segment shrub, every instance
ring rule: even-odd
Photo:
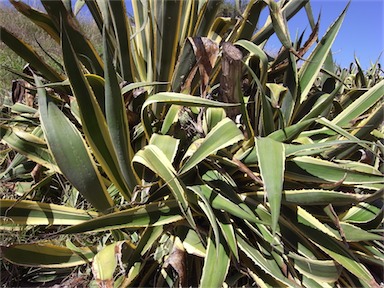
[[[40,227],[48,240],[2,246],[2,255],[7,261],[21,265],[60,270],[92,263],[93,284],[105,287],[120,286],[307,286],[380,286],[383,252],[381,241],[383,175],[382,170],[382,97],[384,89],[380,68],[376,64],[365,74],[357,64],[356,71],[339,70],[333,63],[330,49],[345,16],[347,7],[331,26],[321,40],[317,41],[318,23],[314,23],[308,1],[250,1],[239,18],[214,17],[219,8],[219,1],[133,1],[133,19],[127,16],[123,1],[85,1],[103,37],[103,47],[101,55],[84,34],[74,12],[64,2],[42,0],[46,12],[40,12],[20,2],[10,1],[16,8],[44,30],[61,45],[64,69],[63,73],[37,56],[33,49],[1,26],[2,41],[27,61],[34,69],[23,78],[33,86],[38,102],[37,108],[15,103],[9,118],[0,125],[1,140],[11,149],[3,153],[16,153],[1,176],[7,183],[18,181],[28,187],[18,200],[1,199],[2,229],[24,229],[28,227]],[[291,42],[285,21],[306,6],[313,33],[306,41],[301,37]],[[283,45],[281,52],[273,59],[263,51],[263,44],[275,32]],[[262,9],[269,9],[271,18],[260,29],[256,29]],[[316,46],[310,55],[305,55],[311,44]],[[296,63],[304,59],[301,67]]]

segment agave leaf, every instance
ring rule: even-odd
[[[271,21],[270,17],[269,17],[263,27],[261,28],[252,36],[251,41],[257,45],[259,45],[262,43],[275,33],[275,31]],[[282,9],[282,14],[286,16],[287,21],[290,19],[304,7],[309,1],[308,0],[304,0],[302,1],[291,1],[286,4]],[[267,1],[267,3],[271,2],[272,1]]]
[[[0,202],[1,219],[0,220],[1,225],[5,224],[10,221],[15,224],[26,225],[75,225],[91,219],[98,216],[99,214],[95,212],[58,205],[26,200],[20,200],[2,199]]]
[[[185,173],[197,165],[207,157],[210,155],[215,153],[219,150],[234,144],[243,139],[243,135],[234,122],[228,118],[225,118],[217,124],[207,135],[195,152],[192,155],[184,164],[178,173],[183,174]]]
[[[16,160],[18,160],[17,158],[21,159],[22,161],[21,163],[17,163],[20,161],[12,161],[5,171],[0,174],[0,179],[3,181],[9,181],[13,179],[21,178],[26,174],[31,173],[31,172],[36,165],[36,163],[28,160],[25,156],[21,154],[17,154],[16,156],[23,156],[21,157],[17,157]],[[31,175],[29,174],[28,178],[31,178]]]
[[[224,109],[220,108],[207,108],[205,112],[205,116],[203,119],[204,122],[203,123],[205,132],[208,133],[221,121],[226,117],[226,114]]]
[[[346,193],[338,191],[315,189],[303,189],[301,190],[284,190],[282,194],[282,203],[287,204],[292,204],[308,206],[317,205],[326,205],[330,204],[335,205],[346,205],[352,203],[359,203],[373,196],[369,194],[362,194]],[[259,201],[263,201],[266,197],[265,192],[249,192],[240,194],[255,199]]]
[[[184,217],[182,216],[177,202],[173,200],[165,201],[159,203],[155,202],[142,206],[126,209],[122,211],[111,213],[83,223],[61,230],[60,233],[65,234],[82,233],[92,231],[102,231],[126,228],[136,228],[145,227],[160,226],[182,220]]]
[[[105,73],[105,99],[106,119],[111,139],[113,139],[112,143],[116,154],[118,163],[125,181],[130,191],[133,191],[134,187],[138,184],[138,180],[132,170],[131,163],[134,153],[131,144],[129,127],[124,100],[119,87],[117,76],[110,57],[112,53],[108,47],[108,44],[106,40],[106,29],[104,29],[104,47],[105,55],[104,53]]]
[[[102,111],[103,115],[105,115],[105,80],[101,76],[94,74],[84,74],[85,77],[93,91],[97,101]],[[71,104],[77,101],[76,98],[71,98]],[[69,83],[69,79],[65,80]],[[76,114],[80,115],[80,112]],[[80,122],[81,124],[81,120],[80,118]]]
[[[48,15],[41,12],[32,8],[32,7],[20,1],[10,0],[11,4],[21,13],[25,16],[27,17],[34,23],[46,31],[55,41],[59,43],[60,41],[60,34],[58,30],[55,26]]]
[[[135,247],[130,241],[119,241],[112,244],[106,246],[101,250],[97,253],[93,259],[92,266],[92,272],[97,282],[101,284],[110,285],[113,283],[114,275],[116,269],[119,265],[120,272],[124,272],[122,264],[122,259],[130,256],[130,254]]]
[[[89,151],[86,146],[80,133],[76,128],[50,98],[47,97],[45,89],[38,87],[40,116],[43,130],[50,150],[55,158],[57,164],[62,172],[78,191],[97,209],[104,212],[113,206],[113,202],[106,189],[101,176],[95,164]],[[41,83],[39,79],[35,77],[36,85],[40,87]]]
[[[262,223],[255,215],[249,207],[239,199],[235,203],[229,199],[218,193],[207,185],[201,185],[199,186],[189,186],[188,189],[192,190],[197,194],[202,193],[206,199],[210,200],[210,203],[213,208],[219,210],[223,210],[230,214],[249,221],[255,223]]]
[[[350,133],[360,139],[367,139],[367,138],[373,130],[379,127],[380,127],[383,116],[384,104],[381,104],[374,108],[368,117],[359,123],[359,127]]]
[[[182,19],[182,7],[188,2],[175,0],[171,0],[169,1],[162,1],[152,2],[154,11],[155,11],[156,24],[153,28],[154,45],[153,46],[153,56],[155,72],[155,80],[169,82],[172,78],[173,70],[176,63],[176,57],[179,44],[179,38],[178,38],[180,31]]]
[[[381,267],[383,266],[383,257],[384,255],[382,254],[379,256],[363,253],[359,251],[356,251],[355,255],[363,262],[364,262]]]
[[[339,264],[334,261],[330,260],[321,260],[306,258],[292,252],[288,254],[289,257],[294,259],[294,264],[296,269],[305,275],[317,281],[324,282],[333,283],[338,280],[342,270],[342,268]]]
[[[381,99],[384,93],[384,81],[381,81],[367,91],[345,109],[332,120],[332,124],[333,123],[341,127],[349,127],[352,120],[362,115],[374,105]]]
[[[361,141],[355,142],[357,141],[343,140],[336,140],[334,141],[328,141],[321,143],[314,143],[297,145],[295,144],[286,144],[285,147],[286,157],[293,156],[305,156],[316,155],[329,150],[333,148],[334,147],[341,146],[345,144],[355,144],[361,142]]]
[[[335,98],[340,89],[342,85],[343,84],[339,84],[332,92],[333,93],[329,94],[326,93],[322,95],[317,99],[316,103],[314,103],[312,108],[299,120],[299,122],[306,121],[306,120],[316,118],[323,115],[325,110],[326,112],[331,107],[333,99]],[[301,107],[305,107],[306,102],[305,101]],[[309,100],[306,101],[310,101],[310,98]]]
[[[307,156],[300,157],[296,157],[291,160],[294,164],[301,169],[305,171],[314,176],[315,176],[312,180],[316,182],[316,178],[324,180],[331,182],[337,182],[343,179],[342,183],[348,185],[358,185],[364,187],[371,188],[377,190],[376,186],[371,184],[384,182],[383,177],[379,175],[369,173],[365,173],[351,169],[345,168],[341,165],[333,163],[328,161]],[[287,171],[294,172],[294,169],[288,168],[292,166],[287,164]],[[299,176],[298,180],[300,180],[301,176]],[[302,173],[302,177],[306,177],[303,175]]]
[[[140,239],[137,244],[135,249],[130,254],[131,250],[129,246],[128,248],[129,255],[126,255],[123,260],[126,265],[128,272],[123,284],[120,285],[124,287],[127,285],[130,285],[139,275],[143,276],[143,269],[145,266],[146,262],[145,258],[143,261],[143,258],[150,248],[157,245],[156,242],[163,232],[163,226],[158,226],[154,227],[147,227],[141,235]],[[132,245],[131,243],[127,243],[128,244]]]
[[[340,222],[340,225],[343,232],[345,236],[346,241],[351,242],[369,241],[378,240],[378,241],[382,240],[382,235],[371,233],[367,231],[348,223]]]
[[[239,258],[237,242],[234,228],[231,222],[229,215],[220,211],[216,211],[216,219],[220,227],[222,234],[223,235],[227,245],[237,260],[239,260]]]
[[[303,226],[301,228],[303,235],[304,235],[319,248],[326,253],[337,262],[350,272],[367,284],[367,285],[378,286],[378,285],[366,267],[360,263],[357,259],[349,250],[349,249],[333,238],[315,229]]]
[[[70,39],[68,34],[64,32],[63,38],[62,42],[65,68],[71,83],[71,87],[78,103],[85,136],[94,153],[96,158],[102,166],[105,172],[126,199],[130,198],[131,192],[128,187],[122,176],[122,172],[120,168],[106,121],[99,105],[92,90],[84,76],[81,70],[80,64],[77,59],[71,42],[75,39]]]
[[[333,229],[324,223],[322,222],[312,214],[306,210],[302,207],[299,206],[297,209],[297,216],[299,223],[301,223],[307,226],[322,232],[323,233],[340,241],[343,239],[339,236],[339,232]]]
[[[266,191],[271,210],[272,222],[272,228],[273,234],[275,234],[280,213],[284,176],[285,162],[285,156],[284,145],[281,143],[268,138],[256,139],[256,149],[260,170],[264,185],[264,190]]]
[[[269,1],[268,5],[270,10],[270,15],[272,22],[273,28],[276,34],[280,41],[286,49],[290,50],[292,48],[292,44],[290,39],[290,35],[288,29],[287,22],[283,15],[282,10],[279,4],[273,1]]]
[[[216,14],[223,0],[219,0],[217,1],[199,1],[199,5],[198,16],[195,26],[191,29],[194,29],[193,35],[198,36],[206,36],[215,19]],[[200,6],[202,2],[203,4],[204,5]]]
[[[64,79],[64,77],[58,73],[49,65],[35,52],[31,46],[16,37],[6,29],[4,27],[0,27],[0,31],[1,39],[6,45],[33,67],[39,71],[45,78],[53,82],[62,82]]]
[[[207,37],[217,43],[220,43],[226,39],[222,39],[227,36],[227,32],[232,30],[230,29],[236,24],[235,19],[228,17],[217,17],[211,27]]]
[[[22,103],[18,102],[11,106],[11,108],[13,113],[25,113],[32,114],[32,115],[36,113],[37,111],[38,110],[34,108],[26,105]]]
[[[255,246],[248,243],[241,234],[237,230],[237,237],[239,249],[243,251],[247,256],[249,258],[259,267],[265,272],[288,287],[300,287],[296,283],[290,280],[284,276],[280,268],[273,258],[267,254],[271,254],[267,252],[265,254],[260,252]]]
[[[266,5],[265,1],[250,0],[242,15],[242,20],[240,25],[235,32],[236,32],[235,38],[236,40],[241,39],[251,39],[251,38],[254,33],[256,29],[257,23],[258,25],[260,15],[263,9]]]
[[[203,268],[202,271],[202,275],[200,280],[199,287],[222,287],[228,272],[230,261],[229,251],[224,238],[220,232],[220,238],[218,242],[213,241],[212,233],[209,233],[207,240],[207,250]]]
[[[216,216],[210,204],[208,199],[207,199],[202,191],[198,189],[194,189],[196,190],[191,190],[193,191],[198,195],[201,200],[197,202],[199,203],[198,204],[203,211],[206,217],[207,217],[212,229],[215,240],[216,247],[220,246],[220,234],[218,226],[216,219]]]
[[[326,33],[321,40],[317,45],[309,57],[304,63],[299,72],[299,81],[301,92],[300,99],[300,103],[303,103],[307,98],[310,90],[314,82],[330,51],[330,49],[337,35],[345,16],[350,3],[348,3],[346,7],[339,16],[335,22],[331,25]]]
[[[176,155],[180,141],[180,140],[167,135],[163,135],[154,133],[151,138],[149,142],[150,145],[154,145],[158,147],[165,155],[170,162],[171,163],[173,163],[173,161]]]
[[[132,33],[131,40],[133,41],[134,47],[136,51],[132,56],[135,64],[140,81],[153,81],[152,60],[151,52],[149,46],[154,45],[153,42],[152,35],[150,34],[151,28],[150,18],[148,14],[149,9],[149,1],[132,1],[133,14],[134,18],[134,25],[132,28]]]
[[[198,68],[197,63],[196,56],[193,47],[191,39],[187,38],[184,42],[181,48],[175,69],[173,75],[171,83],[172,91],[177,92],[186,92],[190,93],[195,85],[197,81],[196,73]]]
[[[204,258],[206,254],[206,248],[203,244],[201,240],[201,238],[197,233],[197,232],[189,228],[185,236],[178,236],[183,239],[182,240],[183,246],[187,253],[200,257]]]
[[[267,56],[263,50],[258,46],[251,42],[246,40],[240,40],[235,43],[235,44],[240,46],[248,50],[251,54],[251,55],[255,55],[259,60],[260,58],[260,82],[262,85],[262,87],[265,87],[267,80],[268,60]]]
[[[62,1],[57,1],[41,0],[41,2],[53,22],[60,31],[65,34],[71,39],[74,50],[78,54],[87,70],[93,72],[98,75],[102,76],[104,71],[103,70],[103,64],[101,59],[90,41],[86,38],[82,32],[79,24],[73,14],[66,9]],[[68,53],[63,49],[63,57]],[[65,27],[66,33],[62,32],[64,31],[63,27]]]
[[[42,143],[36,143],[36,141],[30,141],[33,136],[29,135],[25,132],[19,133],[17,129],[11,129],[7,127],[0,126],[0,134],[4,134],[2,140],[10,146],[21,154],[26,156],[29,159],[37,163],[42,165],[48,169],[58,173],[62,173],[46,146],[46,144],[42,145]],[[4,175],[10,171],[6,170],[3,175]],[[12,168],[11,166],[8,168]],[[15,165],[16,163],[12,164]]]
[[[167,82],[134,82],[124,86],[121,90],[121,94],[124,95],[124,94],[129,92],[135,89],[144,87],[148,86],[161,85],[166,85],[169,83]]]
[[[307,119],[309,120],[302,121],[296,124],[294,124],[279,130],[277,130],[267,136],[267,137],[277,141],[282,141],[287,142],[285,141],[290,141],[295,138],[311,124],[316,120],[314,119]]]
[[[375,205],[369,203],[363,202],[362,202],[357,204],[357,205],[352,207],[340,216],[340,220],[347,223],[362,224],[368,223],[378,218],[382,217],[383,211],[384,211],[384,207],[378,207]],[[381,190],[381,194],[383,193]]]
[[[154,145],[147,145],[141,150],[137,152],[133,159],[133,163],[139,163],[146,167],[147,167],[162,178],[166,184],[171,190],[173,195],[178,202],[181,210],[183,214],[191,226],[194,227],[196,226],[186,197],[186,188],[177,175],[175,170],[165,154],[158,147]]]
[[[179,113],[182,107],[177,105],[171,105],[168,110],[163,122],[162,128],[161,129],[161,133],[165,135],[166,134],[170,131],[169,130],[174,123],[178,121],[179,117]]]
[[[150,134],[151,128],[149,123],[147,123],[146,116],[145,112],[147,107],[153,104],[160,103],[174,104],[176,105],[192,107],[222,107],[220,108],[237,106],[238,104],[227,103],[219,102],[190,95],[180,93],[166,92],[163,92],[150,96],[144,103],[142,107],[141,114],[141,118],[143,122],[146,134],[148,139],[150,138]]]
[[[282,100],[281,105],[281,110],[283,117],[285,125],[291,125],[293,121],[293,117],[298,100],[298,94],[299,88],[298,81],[298,71],[295,56],[291,53],[289,53],[288,65],[284,77],[284,81],[283,85],[289,89],[285,96]]]
[[[115,36],[117,41],[116,50],[119,61],[122,79],[129,83],[133,82],[134,78],[134,66],[132,56],[132,51],[130,43],[130,29],[127,28],[130,24],[130,21],[126,13],[126,8],[124,0],[114,1],[108,1],[108,5],[110,9],[110,14],[114,26]],[[104,51],[107,51],[105,45],[104,47]],[[105,64],[107,62],[104,60]],[[109,55],[112,56],[112,54]]]
[[[150,105],[156,103],[163,103],[174,104],[183,106],[196,107],[221,107],[221,108],[238,106],[240,104],[234,103],[226,103],[215,101],[194,96],[180,93],[168,92],[162,92],[151,96],[147,99],[143,105],[142,112]]]
[[[84,264],[89,263],[95,254],[92,249],[85,247],[79,249],[75,252],[68,248],[45,243],[35,243],[33,244],[26,244],[12,245],[5,247],[1,247],[2,257],[12,263],[19,265],[32,267],[51,268],[62,268],[73,267]]]

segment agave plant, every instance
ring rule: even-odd
[[[1,175],[6,185],[17,181],[24,185],[18,191],[19,199],[1,199],[1,227],[5,231],[38,227],[45,232],[40,242],[3,245],[1,249],[3,258],[18,265],[55,269],[91,265],[94,285],[102,287],[153,286],[277,286],[308,287],[351,286],[377,287],[382,280],[383,248],[381,241],[383,206],[383,150],[382,99],[384,88],[382,72],[378,62],[365,74],[356,60],[356,68],[342,71],[334,65],[330,49],[345,17],[347,6],[319,42],[318,37],[319,22],[315,23],[309,1],[249,1],[239,17],[215,17],[220,5],[220,1],[132,1],[133,17],[127,15],[124,1],[77,1],[73,7],[70,1],[41,1],[46,12],[39,11],[22,2],[10,0],[14,7],[43,29],[62,46],[63,73],[48,65],[30,46],[1,26],[2,41],[30,64],[30,75],[18,73],[33,86],[38,100],[37,108],[14,102],[10,116],[0,126],[1,140],[8,148],[1,153],[11,160]],[[103,36],[102,56],[84,35],[75,15],[86,4]],[[285,22],[305,7],[313,31],[305,42],[302,35],[292,42]],[[263,51],[264,44],[275,32],[282,43],[281,51],[274,59]],[[264,24],[259,22],[262,9],[269,9],[270,15]],[[82,241],[73,235],[95,239]],[[307,56],[307,51],[314,45],[313,51]]]

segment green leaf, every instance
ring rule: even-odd
[[[227,214],[222,212],[223,211],[216,211],[216,219],[220,227],[222,234],[223,235],[226,242],[226,243],[237,260],[239,260],[239,258],[238,247],[234,228],[231,222],[231,218]]]
[[[361,202],[347,210],[347,211],[340,216],[340,220],[344,222],[357,224],[355,225],[368,223],[374,220],[379,217],[383,214],[384,207],[378,207],[375,205],[369,203],[363,202]],[[382,190],[380,194],[383,194]]]
[[[270,18],[266,20],[266,22],[262,28],[261,28],[252,36],[251,41],[257,45],[261,44],[262,43],[275,33],[275,31]],[[285,15],[286,19],[288,20],[290,19],[302,9],[309,1],[308,0],[304,0],[302,1],[291,1],[287,3],[286,4],[282,9],[282,14]]]
[[[151,138],[149,142],[150,145],[153,145],[158,147],[165,155],[171,164],[173,161],[177,153],[180,140],[167,135],[163,135],[154,133]]]
[[[197,194],[203,193],[206,199],[210,201],[211,206],[215,209],[224,211],[230,214],[249,221],[253,223],[262,223],[262,221],[258,219],[249,207],[238,198],[238,201],[233,201],[224,196],[211,188],[207,185],[201,185],[197,186],[188,186],[188,189],[192,190]]]
[[[173,195],[178,202],[181,210],[183,214],[191,226],[194,227],[196,226],[193,219],[192,213],[187,200],[186,193],[186,188],[177,175],[175,170],[165,154],[158,147],[154,145],[147,145],[141,150],[137,152],[133,159],[133,163],[139,163],[144,166],[148,168],[158,175],[163,179],[165,183],[170,189]]]
[[[270,16],[272,21],[273,28],[276,34],[280,41],[286,49],[288,49],[292,48],[292,44],[290,39],[290,35],[288,29],[287,22],[282,12],[282,10],[279,4],[273,1],[269,1]]]
[[[261,175],[264,185],[264,189],[267,193],[268,201],[270,205],[272,220],[272,228],[273,234],[275,234],[280,213],[284,177],[285,163],[285,156],[284,145],[281,143],[268,138],[256,139],[256,149]]]
[[[16,37],[6,29],[4,27],[0,27],[1,41],[7,45],[11,49],[33,67],[39,71],[45,78],[53,82],[62,82],[65,78],[50,67],[34,50],[33,50],[31,46]]]
[[[161,81],[170,82],[172,78],[173,73],[177,58],[177,50],[179,46],[179,32],[181,28],[182,14],[182,7],[188,3],[184,1],[172,0],[162,1],[153,2],[154,7],[153,8],[156,19],[156,26],[153,30],[153,38],[154,42],[153,49],[153,53],[155,81]]]
[[[205,112],[205,116],[203,119],[204,131],[207,133],[209,133],[219,122],[223,120],[226,116],[225,110],[221,108],[207,108]]]
[[[62,50],[63,50],[64,65],[74,94],[78,103],[85,136],[88,143],[92,149],[96,158],[101,165],[104,171],[126,199],[130,198],[131,192],[123,178],[122,174],[114,148],[112,139],[111,139],[106,120],[92,90],[89,84],[85,78],[78,61],[72,44],[74,40],[70,38],[66,30],[63,30]]]
[[[207,239],[207,250],[201,277],[199,287],[222,287],[228,272],[230,262],[229,251],[224,238],[220,232],[220,237],[219,242],[213,241],[211,232]]]
[[[371,233],[367,231],[348,223],[340,222],[340,225],[343,232],[345,236],[346,241],[351,242],[369,241],[378,240],[378,241],[382,240],[382,235]]]
[[[330,260],[321,260],[306,258],[292,252],[288,254],[289,257],[294,259],[294,264],[296,269],[301,273],[317,281],[324,282],[333,283],[338,280],[342,270],[342,268],[339,264],[334,261]]]
[[[118,163],[125,181],[131,193],[139,181],[136,178],[131,166],[131,162],[134,154],[131,144],[130,134],[126,110],[124,103],[124,99],[121,93],[116,73],[110,56],[112,53],[108,47],[105,34],[108,33],[104,28],[104,43],[105,83],[105,111],[107,124],[111,139],[113,139],[112,143],[116,154]],[[126,195],[127,199],[131,195]]]
[[[0,199],[0,213],[1,217],[0,221],[1,225],[12,223],[22,225],[75,225],[86,221],[98,216],[99,214],[95,212],[72,208],[61,205],[52,204],[37,202],[36,201],[22,200]]]
[[[237,232],[237,236],[239,248],[241,250],[259,267],[265,272],[282,283],[290,287],[300,287],[295,283],[284,276],[278,265],[268,252],[265,254],[261,253],[254,245],[249,244],[249,242],[245,240],[243,236]]]
[[[303,103],[307,98],[311,88],[317,77],[321,68],[324,64],[329,53],[332,45],[337,35],[345,16],[350,3],[348,3],[346,7],[334,23],[330,26],[328,30],[321,40],[317,45],[309,57],[304,63],[299,72],[299,83],[301,91],[300,99],[300,103]]]
[[[304,228],[302,226],[302,231],[303,235],[313,242],[316,246],[322,250],[346,269],[357,277],[363,281],[368,285],[372,285],[377,284],[368,270],[365,266],[360,263],[357,259],[349,250],[349,249],[333,238],[313,228],[308,227]]]
[[[62,34],[68,34],[68,37],[71,39],[74,49],[84,65],[89,72],[102,76],[104,71],[103,70],[103,64],[101,59],[91,42],[84,35],[77,20],[72,13],[67,10],[62,1],[40,0],[57,29],[61,31],[62,35],[62,43],[66,36]],[[66,53],[64,48],[63,51],[63,57],[65,60]],[[64,32],[64,26],[66,32]]]
[[[375,183],[383,183],[384,181],[383,177],[380,175],[362,172],[354,170],[349,168],[345,168],[341,165],[324,160],[311,157],[307,156],[302,157],[296,157],[292,159],[289,163],[294,163],[298,167],[303,170],[316,177],[312,177],[312,182],[322,182],[321,180],[335,183],[342,180],[342,183],[348,185],[356,185],[377,190]],[[305,174],[301,173],[300,175],[295,172],[296,169],[291,165],[287,165],[287,171],[295,173],[293,174],[289,174],[290,177],[295,176],[292,178],[298,180],[303,179],[304,181]]]
[[[258,46],[251,42],[246,40],[240,40],[235,43],[235,44],[240,46],[248,50],[251,54],[251,56],[256,56],[260,61],[260,81],[262,85],[262,87],[265,87],[267,81],[268,71],[268,58],[264,51]]]
[[[239,104],[228,103],[224,103],[189,95],[184,94],[180,93],[168,92],[161,92],[163,93],[158,93],[148,98],[144,103],[142,107],[141,114],[141,118],[144,125],[146,135],[149,140],[150,136],[151,130],[150,124],[146,123],[146,109],[149,105],[160,103],[173,104],[182,106],[193,107],[220,107],[222,108],[227,107],[231,107],[239,105]]]
[[[113,202],[107,191],[102,178],[84,141],[80,133],[76,128],[50,98],[47,96],[44,88],[38,88],[39,100],[39,109],[42,126],[48,145],[61,171],[78,191],[98,210],[104,212],[113,206]],[[42,86],[40,81],[35,75],[35,80],[38,87]]]
[[[130,23],[130,20],[126,12],[126,8],[125,1],[122,0],[118,1],[108,1],[108,5],[110,9],[110,16],[112,19],[117,45],[114,47],[117,53],[117,56],[119,61],[122,79],[129,83],[134,82],[134,65],[132,57],[132,47],[130,44],[130,31],[129,27]],[[105,47],[103,51],[107,51]],[[109,55],[112,56],[112,53]]]
[[[55,41],[59,43],[60,41],[60,34],[58,30],[55,26],[52,21],[48,15],[41,12],[32,8],[32,7],[20,1],[10,0],[11,4],[21,13],[27,17],[37,25],[46,31]]]
[[[367,91],[340,113],[332,120],[332,124],[333,123],[341,127],[349,127],[352,120],[364,114],[380,100],[384,94],[384,81],[381,81]]]
[[[225,118],[217,124],[206,136],[192,155],[184,164],[178,173],[183,174],[193,168],[210,155],[215,153],[219,150],[234,144],[243,139],[244,137],[241,131],[239,130],[234,122],[228,118]]]
[[[119,268],[122,269],[122,261],[123,257],[129,257],[129,255],[135,247],[128,241],[119,241],[112,244],[106,246],[101,249],[95,256],[92,263],[92,272],[97,282],[104,283],[104,284],[113,282],[115,271],[119,264]],[[120,270],[119,272],[125,272]]]
[[[182,220],[184,218],[182,215],[177,202],[173,200],[168,200],[170,201],[156,202],[145,205],[127,209],[117,212],[111,213],[77,225],[63,229],[60,233],[65,234],[82,233],[92,231],[102,231],[126,228],[138,228],[145,227],[160,226]]]
[[[303,189],[301,190],[284,190],[282,193],[282,203],[287,204],[292,204],[308,206],[319,205],[326,205],[330,204],[335,205],[345,205],[353,203],[358,203],[372,196],[369,194],[364,194],[346,193],[338,191],[315,189]],[[265,198],[265,192],[251,192],[247,193],[242,193],[242,195],[256,199],[259,201],[263,201]]]
[[[285,142],[286,141],[290,141],[294,139],[311,124],[316,120],[314,119],[307,119],[309,120],[302,121],[279,130],[275,131],[267,136],[267,137],[277,141]]]
[[[0,134],[3,134],[2,140],[10,146],[21,154],[26,156],[29,159],[44,166],[44,167],[58,173],[62,173],[52,156],[50,152],[47,148],[46,144],[39,143],[35,141],[37,137],[34,137],[34,140],[32,142],[32,134],[27,133],[23,131],[20,131],[16,128],[11,129],[0,125]],[[10,171],[4,171],[4,175],[9,172]],[[37,141],[42,141],[39,137]]]
[[[217,222],[216,221],[216,216],[212,208],[213,208],[210,204],[208,199],[207,199],[202,191],[198,189],[194,189],[196,190],[193,190],[198,196],[200,200],[198,200],[198,204],[202,210],[206,217],[207,217],[213,231],[213,234],[215,238],[215,242],[216,246],[220,246],[220,234]]]
[[[32,244],[11,245],[6,247],[1,246],[2,257],[12,263],[23,266],[47,268],[62,268],[73,267],[84,264],[89,263],[95,254],[91,249],[86,247],[80,248],[75,252],[68,248],[44,243],[36,243]]]

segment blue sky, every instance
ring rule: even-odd
[[[384,50],[384,0],[352,0],[338,35],[332,47],[332,52],[336,63],[343,67],[348,67],[350,63],[354,60],[355,54],[364,70],[369,68],[371,62],[375,62]],[[323,36],[328,28],[336,19],[343,10],[349,1],[347,0],[312,0],[311,3],[313,13],[316,20],[321,10],[319,38]],[[300,33],[307,27],[306,35],[310,35],[310,27],[304,10],[302,10],[291,19],[288,23],[289,29],[294,40],[296,33]],[[269,42],[266,48],[272,50],[278,50],[280,46],[275,37]],[[381,64],[384,57],[383,54],[380,59]]]

